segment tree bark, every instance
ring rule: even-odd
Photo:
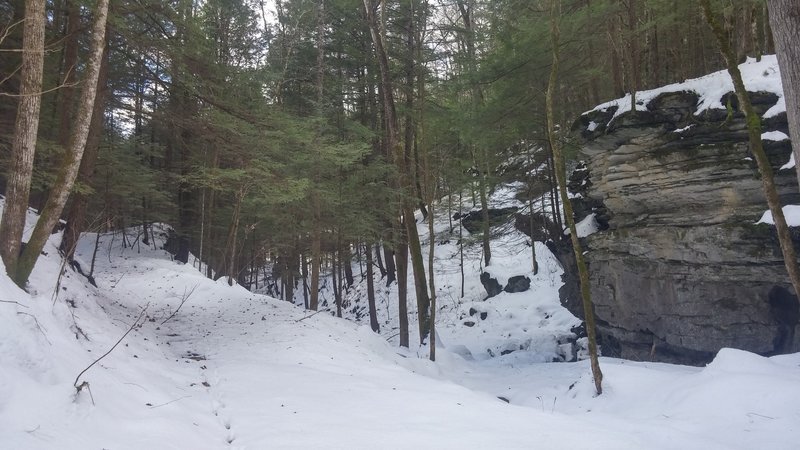
[[[406,239],[406,234],[401,225],[399,225],[398,240],[396,246],[395,255],[398,291],[398,309],[399,331],[400,346],[409,348],[409,328],[407,302],[408,272],[408,245]]]
[[[58,143],[66,148],[68,144],[72,120],[75,93],[77,89],[73,84],[77,81],[78,61],[79,33],[81,25],[80,6],[76,0],[66,0],[65,4],[67,11],[67,23],[65,41],[63,67],[63,78],[64,86],[59,91],[57,108],[59,118]]]
[[[108,48],[106,47],[101,65],[98,85],[98,89],[85,151],[78,172],[77,181],[87,186],[92,181],[99,152],[101,139],[103,134],[103,125],[106,101],[108,97]],[[87,231],[86,214],[89,196],[83,193],[75,192],[71,199],[71,205],[67,214],[66,223],[60,248],[65,257],[69,260],[73,259],[75,249],[81,233]]]
[[[376,333],[380,332],[380,328],[377,317],[376,300],[374,291],[373,268],[373,261],[372,244],[368,243],[365,246],[367,262],[366,267],[368,306],[371,329]]]
[[[796,0],[770,0],[769,5],[769,19],[780,69],[786,106],[788,124],[792,145],[792,149],[796,163],[795,170],[800,184],[800,44],[800,3]]]
[[[555,173],[562,201],[565,217],[570,229],[570,235],[579,273],[581,291],[592,371],[596,391],[598,395],[602,394],[602,381],[603,377],[599,364],[594,313],[591,299],[588,270],[578,236],[571,203],[567,195],[566,176],[566,171],[563,154],[556,136],[554,118],[553,95],[556,88],[559,65],[559,55],[560,35],[558,23],[560,15],[560,0],[551,0],[551,24],[552,54],[553,60],[546,95],[546,113],[548,137],[553,154],[555,166]]]
[[[108,11],[109,0],[98,0],[95,12],[95,22],[92,29],[91,52],[75,122],[75,129],[70,140],[70,145],[55,182],[29,242],[20,258],[13,279],[20,287],[25,284],[52,230],[58,221],[76,178],[86,144],[93,112],[102,57],[105,46],[105,34]]]
[[[8,273],[20,286],[24,286],[27,277],[22,281],[16,276],[18,265],[23,232],[26,220],[39,122],[43,71],[45,18],[45,0],[26,0],[25,5],[25,20],[23,30],[23,47],[21,72],[20,95],[11,150],[11,160],[7,175],[5,207],[0,222],[0,253]]]

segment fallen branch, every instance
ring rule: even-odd
[[[85,386],[88,390],[89,384],[85,381],[79,385],[78,382],[81,376],[97,363],[111,353],[122,341],[129,333],[139,325],[140,320],[144,317],[145,313],[149,306],[149,302],[142,310],[134,322],[116,343],[105,353],[80,372],[73,383],[78,393],[80,393]],[[91,392],[89,389],[90,395],[91,397]],[[92,400],[94,405],[93,398]]]
[[[320,313],[331,311],[328,309],[322,309],[320,310],[319,310],[314,313],[304,317],[298,320],[296,320],[296,323],[298,323],[304,320],[314,316]]]

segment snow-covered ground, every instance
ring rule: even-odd
[[[469,279],[464,299],[460,298],[460,277],[454,243],[437,246],[442,312],[437,323],[443,345],[435,363],[428,361],[425,348],[399,349],[391,336],[393,310],[383,314],[384,336],[375,334],[365,325],[302,310],[296,306],[205,278],[192,267],[174,263],[164,251],[143,246],[122,249],[120,234],[101,236],[96,265],[97,289],[69,269],[55,287],[62,266],[52,239],[34,272],[29,295],[12,284],[0,266],[0,439],[2,449],[210,449],[355,448],[738,449],[796,449],[800,440],[800,354],[767,358],[736,350],[724,349],[708,367],[698,368],[602,358],[605,393],[596,397],[587,363],[547,363],[558,351],[558,339],[578,322],[557,304],[560,269],[544,247],[537,248],[542,268],[527,293],[506,294],[482,302],[482,286]],[[529,248],[512,232],[497,241],[495,275],[530,272]],[[133,329],[110,354],[79,376],[89,387],[76,394],[75,381],[79,373],[111,348],[134,323]],[[90,264],[95,236],[83,239],[78,252],[85,270]],[[488,357],[488,350],[514,341],[525,348],[503,356]],[[470,245],[467,270],[472,279],[480,266]],[[469,316],[469,307],[488,313],[485,320]],[[470,318],[476,322],[471,328],[462,323]]]

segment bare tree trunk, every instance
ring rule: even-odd
[[[785,266],[796,295],[800,295],[800,270],[798,266],[796,253],[786,221],[774,182],[773,172],[768,158],[763,148],[761,120],[751,103],[738,66],[737,61],[723,28],[714,15],[709,0],[701,0],[701,5],[705,18],[715,35],[720,50],[726,62],[728,71],[732,79],[740,106],[746,117],[751,151],[756,160],[761,175],[764,192],[773,218],[784,259]],[[774,8],[776,2],[771,4]]]
[[[538,275],[538,263],[536,253],[534,235],[535,230],[534,215],[534,201],[532,189],[529,189],[529,214],[530,212],[529,221],[529,228],[531,249],[532,265],[532,270],[534,275]],[[533,179],[529,180],[529,186],[531,186],[536,176],[536,167],[533,170]],[[529,165],[533,165],[529,156]]]
[[[309,300],[308,274],[308,266],[305,257],[304,253],[300,255],[301,269],[303,289],[304,306],[306,309],[310,309]]]
[[[375,332],[380,332],[380,326],[377,317],[376,302],[374,290],[373,271],[373,255],[371,246],[368,242],[365,246],[367,262],[366,267],[368,306],[371,329]]]
[[[98,86],[98,91],[92,116],[89,134],[84,155],[82,159],[78,173],[78,182],[88,185],[93,178],[102,136],[105,105],[108,94],[108,51],[106,47],[101,65]],[[71,205],[67,215],[67,220],[60,247],[65,257],[70,261],[73,257],[76,245],[82,232],[86,231],[86,213],[89,197],[85,194],[76,192],[72,197]]]
[[[553,62],[546,94],[546,110],[548,137],[553,153],[554,162],[556,166],[555,173],[559,188],[565,217],[570,229],[571,240],[578,267],[588,343],[591,362],[591,367],[597,394],[602,394],[602,381],[603,377],[599,364],[594,313],[590,293],[589,276],[582,249],[578,236],[571,203],[567,196],[566,171],[563,155],[556,136],[553,109],[553,93],[556,88],[559,65],[559,47],[560,43],[558,22],[560,14],[560,0],[551,0],[551,29]]]
[[[374,0],[363,0],[366,16],[374,46],[381,78],[381,93],[383,102],[385,121],[385,126],[384,134],[386,147],[390,153],[398,170],[398,179],[395,184],[407,194],[413,194],[413,183],[407,162],[407,156],[398,138],[398,124],[389,62],[384,33],[385,27],[379,26],[375,15],[377,5]],[[407,200],[401,200],[403,218],[405,229],[398,232],[405,232],[404,247],[398,246],[397,268],[398,272],[399,296],[405,294],[406,282],[400,274],[400,266],[401,262],[406,266],[407,260],[406,253],[410,247],[418,298],[418,302],[427,300],[427,291],[419,241],[414,220],[413,209],[409,207]],[[400,298],[401,316],[401,345],[404,345],[403,326],[403,321],[407,319],[407,314],[403,315],[401,310],[406,307],[405,300]],[[382,17],[381,25],[385,24]],[[406,272],[407,278],[407,267],[403,267]],[[409,345],[406,339],[405,346]],[[422,332],[423,323],[420,327]]]
[[[240,188],[236,195],[232,217],[226,244],[226,265],[224,274],[228,276],[228,284],[232,286],[235,281],[237,272],[236,267],[237,263],[236,256],[237,238],[241,212],[241,205],[246,193],[246,188]]]
[[[332,282],[332,286],[334,293],[334,300],[336,308],[336,317],[342,318],[342,309],[341,286],[341,277],[339,273],[337,277],[337,274],[339,266],[338,259],[335,251],[331,255],[331,266]]]
[[[309,309],[314,310],[318,310],[320,268],[321,250],[321,240],[320,231],[317,226],[315,226],[311,238],[311,275]]]
[[[40,113],[43,70],[45,18],[45,0],[26,0],[25,5],[25,20],[23,32],[23,45],[21,74],[20,95],[11,150],[11,158],[6,186],[5,206],[0,224],[0,253],[8,273],[18,285],[24,286],[27,277],[23,280],[16,276],[20,253],[21,241],[27,213]]]
[[[781,75],[786,105],[786,111],[793,152],[796,163],[795,167],[799,184],[800,182],[800,44],[800,3],[796,0],[770,0],[769,5],[769,18],[777,54]]]
[[[65,5],[67,12],[67,22],[64,52],[63,71],[63,79],[64,85],[58,92],[56,109],[59,117],[58,143],[66,148],[69,143],[69,136],[71,127],[75,93],[77,89],[73,84],[77,81],[78,61],[79,33],[81,26],[80,6],[76,0],[66,0]]]
[[[384,258],[383,258],[385,266],[386,282],[386,287],[390,286],[392,282],[396,281],[397,277],[396,273],[397,269],[396,267],[394,255],[395,251],[388,244],[384,243],[383,247],[384,253]],[[376,254],[380,255],[380,248],[376,245]],[[380,260],[380,256],[378,259]]]
[[[382,261],[382,259],[380,251],[381,246],[377,243],[375,245],[374,254],[377,265],[381,274],[381,278],[387,275],[387,272]],[[387,256],[388,260],[393,258],[391,256]]]
[[[353,286],[354,282],[354,277],[352,267],[352,259],[351,248],[348,242],[348,244],[343,245],[340,251],[340,255],[344,272],[345,289],[349,292],[349,288]]]
[[[311,250],[311,289],[309,305],[311,310],[318,310],[319,301],[319,284],[321,257],[321,207],[319,195],[316,191],[319,175],[316,171],[314,175],[315,181],[312,194],[313,224]],[[324,80],[324,53],[323,44],[324,22],[324,0],[318,0],[317,9],[317,77],[316,82],[317,108],[321,110],[323,98]]]
[[[430,360],[435,362],[436,356],[436,330],[435,326],[436,310],[436,294],[434,269],[435,243],[436,241],[434,233],[434,210],[433,199],[435,196],[435,187],[428,185],[427,189],[433,193],[427,196],[429,203],[429,213],[428,220],[429,244],[428,265],[429,269],[430,309]],[[428,167],[430,171],[430,163]]]
[[[485,265],[489,265],[491,260],[490,227],[490,221],[487,195],[490,171],[487,150],[483,146],[480,150],[472,149],[472,155],[475,168],[479,172],[478,177],[479,198],[481,207],[482,231],[482,246]],[[464,29],[464,44],[466,48],[468,69],[472,72],[476,71],[476,65],[477,53],[475,39],[474,21],[472,15],[473,3],[465,0],[456,0],[456,4],[459,10]],[[472,106],[473,111],[477,110],[479,104],[484,96],[478,83],[472,82],[471,86]]]
[[[109,0],[98,0],[92,34],[91,52],[78,111],[76,115],[75,126],[68,151],[46,203],[29,242],[20,258],[13,279],[19,285],[25,284],[52,230],[58,221],[74,183],[85,148],[93,112],[102,57],[105,46],[105,34]]]
[[[399,226],[398,239],[395,252],[398,292],[398,310],[399,330],[400,346],[409,348],[409,330],[407,300],[408,272],[408,245],[406,239],[406,235],[401,224]]]
[[[459,253],[460,263],[459,263],[461,282],[460,286],[461,286],[460,298],[463,298],[465,295],[465,280],[464,261],[463,224],[461,215],[463,211],[463,191],[459,191]]]

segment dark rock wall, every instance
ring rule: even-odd
[[[767,207],[757,167],[749,152],[745,120],[738,111],[713,110],[699,117],[693,115],[698,99],[695,94],[683,92],[663,95],[652,101],[647,112],[626,113],[609,122],[614,111],[592,113],[582,116],[576,124],[584,132],[581,153],[589,172],[576,174],[572,188],[582,195],[575,209],[585,215],[596,211],[605,229],[584,239],[591,276],[591,288],[604,354],[639,360],[655,360],[699,364],[710,360],[719,348],[733,347],[765,354],[800,351],[800,344],[794,332],[797,324],[797,300],[792,294],[773,227],[755,224]],[[790,157],[790,142],[764,142],[774,169],[783,204],[799,202],[794,170],[777,171]],[[581,317],[579,290],[569,287],[576,282],[568,241],[554,245],[567,270],[567,285],[562,291],[562,302]],[[762,114],[778,100],[773,94],[752,94]],[[765,130],[786,130],[785,114],[765,121]],[[591,122],[598,124],[593,131],[586,131]]]

